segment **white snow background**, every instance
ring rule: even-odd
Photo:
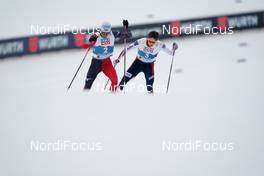
[[[263,140],[264,70],[263,49],[264,29],[236,32],[232,35],[195,37],[184,39],[171,39],[163,41],[170,47],[175,40],[180,48],[176,51],[169,95],[159,91],[153,96],[135,91],[113,94],[92,91],[82,92],[85,76],[91,60],[90,52],[70,91],[65,91],[85,52],[84,50],[61,51],[52,53],[7,59],[0,62],[0,175],[7,176],[79,175],[104,176],[171,176],[180,175],[185,176],[198,175],[263,176]],[[30,35],[30,24],[52,25],[67,23],[75,25],[97,25],[106,20],[112,22],[114,26],[120,25],[123,18],[127,18],[132,24],[158,21],[244,12],[264,9],[263,0],[244,0],[240,3],[228,0],[218,1],[199,0],[171,1],[112,1],[35,1],[31,0],[23,1],[2,1],[0,8],[1,20],[0,37],[5,38]],[[46,142],[54,142],[58,140],[83,141],[97,141],[102,143],[103,151],[51,151],[37,152],[30,149],[31,140]],[[199,140],[209,142],[234,142],[234,149],[230,151],[167,152],[162,150],[162,141],[170,141],[183,142]],[[171,57],[161,52],[155,66],[155,85],[166,85]],[[128,84],[144,84],[144,76],[141,74]],[[132,50],[127,57],[128,67],[135,58],[136,50]],[[101,73],[94,84],[104,84],[107,79]],[[117,66],[119,80],[122,75],[123,62]],[[114,59],[122,49],[122,44],[115,47]],[[154,18],[147,18],[150,13]],[[247,43],[246,47],[240,44]]]

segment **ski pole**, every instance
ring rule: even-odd
[[[126,60],[127,46],[126,47],[127,43],[126,38],[127,31],[127,27],[129,26],[124,25],[124,30],[125,34],[124,41],[124,93],[125,95],[125,91],[126,77],[125,75],[126,71]]]
[[[75,78],[77,75],[77,74],[79,71],[88,53],[91,47],[89,47],[86,52],[82,60],[82,61],[79,66],[71,81],[67,89],[68,90],[69,90],[72,84],[75,79]]]
[[[173,50],[172,61],[171,62],[169,74],[167,85],[166,95],[167,94],[168,94],[169,87],[170,83],[171,73],[173,65],[174,58],[175,50],[174,48]]]
[[[119,60],[123,55],[124,57],[124,81],[125,79],[126,65],[126,51],[127,53],[126,41],[127,27],[129,27],[125,25],[124,22],[124,21],[128,21],[126,20],[123,20],[124,34],[124,48],[123,52],[120,53],[118,57]],[[105,91],[107,86],[108,85],[109,79],[108,79],[106,84],[104,88]],[[114,65],[114,69],[116,67],[117,63],[115,63]],[[128,26],[128,22],[127,23]]]

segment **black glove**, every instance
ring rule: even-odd
[[[128,28],[128,24],[129,26],[128,20],[123,20],[123,25],[127,30]]]
[[[89,38],[89,42],[95,42],[97,40],[98,36],[97,35],[93,35]]]
[[[173,46],[173,47],[174,52],[177,48],[178,50],[178,46],[174,41]]]

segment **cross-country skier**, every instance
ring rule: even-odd
[[[86,48],[93,47],[93,54],[91,64],[86,77],[84,89],[86,90],[90,90],[95,79],[100,72],[102,72],[110,79],[111,83],[110,91],[115,92],[117,88],[118,80],[117,74],[116,71],[113,66],[110,57],[113,55],[115,38],[120,37],[131,37],[131,33],[126,33],[122,31],[118,32],[112,31],[111,28],[111,24],[107,22],[104,22],[101,26],[100,32],[97,32],[91,35],[90,39],[89,37],[89,42],[84,44],[82,48]],[[128,28],[128,22],[127,20],[123,20],[123,26],[127,28]]]
[[[126,83],[139,74],[137,73],[143,72],[145,76],[146,84],[148,93],[153,93],[154,73],[154,62],[155,62],[159,52],[162,50],[170,55],[174,54],[173,53],[178,47],[176,43],[173,43],[173,47],[172,50],[168,49],[165,44],[159,41],[159,33],[155,31],[151,31],[146,38],[143,38],[139,39],[133,43],[128,46],[127,51],[135,47],[138,49],[136,58],[133,63],[130,67],[126,72],[121,81],[119,85],[120,90],[123,90]],[[120,62],[120,58],[114,60],[115,65],[116,64]],[[124,55],[125,51],[123,50],[120,55]]]

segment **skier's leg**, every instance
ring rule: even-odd
[[[115,68],[114,68],[110,59],[111,58],[106,58],[108,59],[103,60],[102,65],[102,70],[105,75],[110,79],[111,83],[110,91],[115,92],[117,88],[118,80],[117,74]]]
[[[141,71],[141,63],[139,62],[142,62],[137,59],[135,59],[135,60],[126,72],[121,81],[119,84],[120,91],[121,89],[122,91],[124,87],[127,82],[128,82],[134,77]]]
[[[153,89],[154,77],[154,63],[149,63],[151,64],[145,64],[143,71],[145,76],[147,89],[148,93],[153,93]]]
[[[91,89],[93,83],[98,74],[101,72],[101,67],[102,61],[96,59],[92,59],[91,64],[87,73],[87,76],[86,77],[84,89],[88,89],[87,90]]]

